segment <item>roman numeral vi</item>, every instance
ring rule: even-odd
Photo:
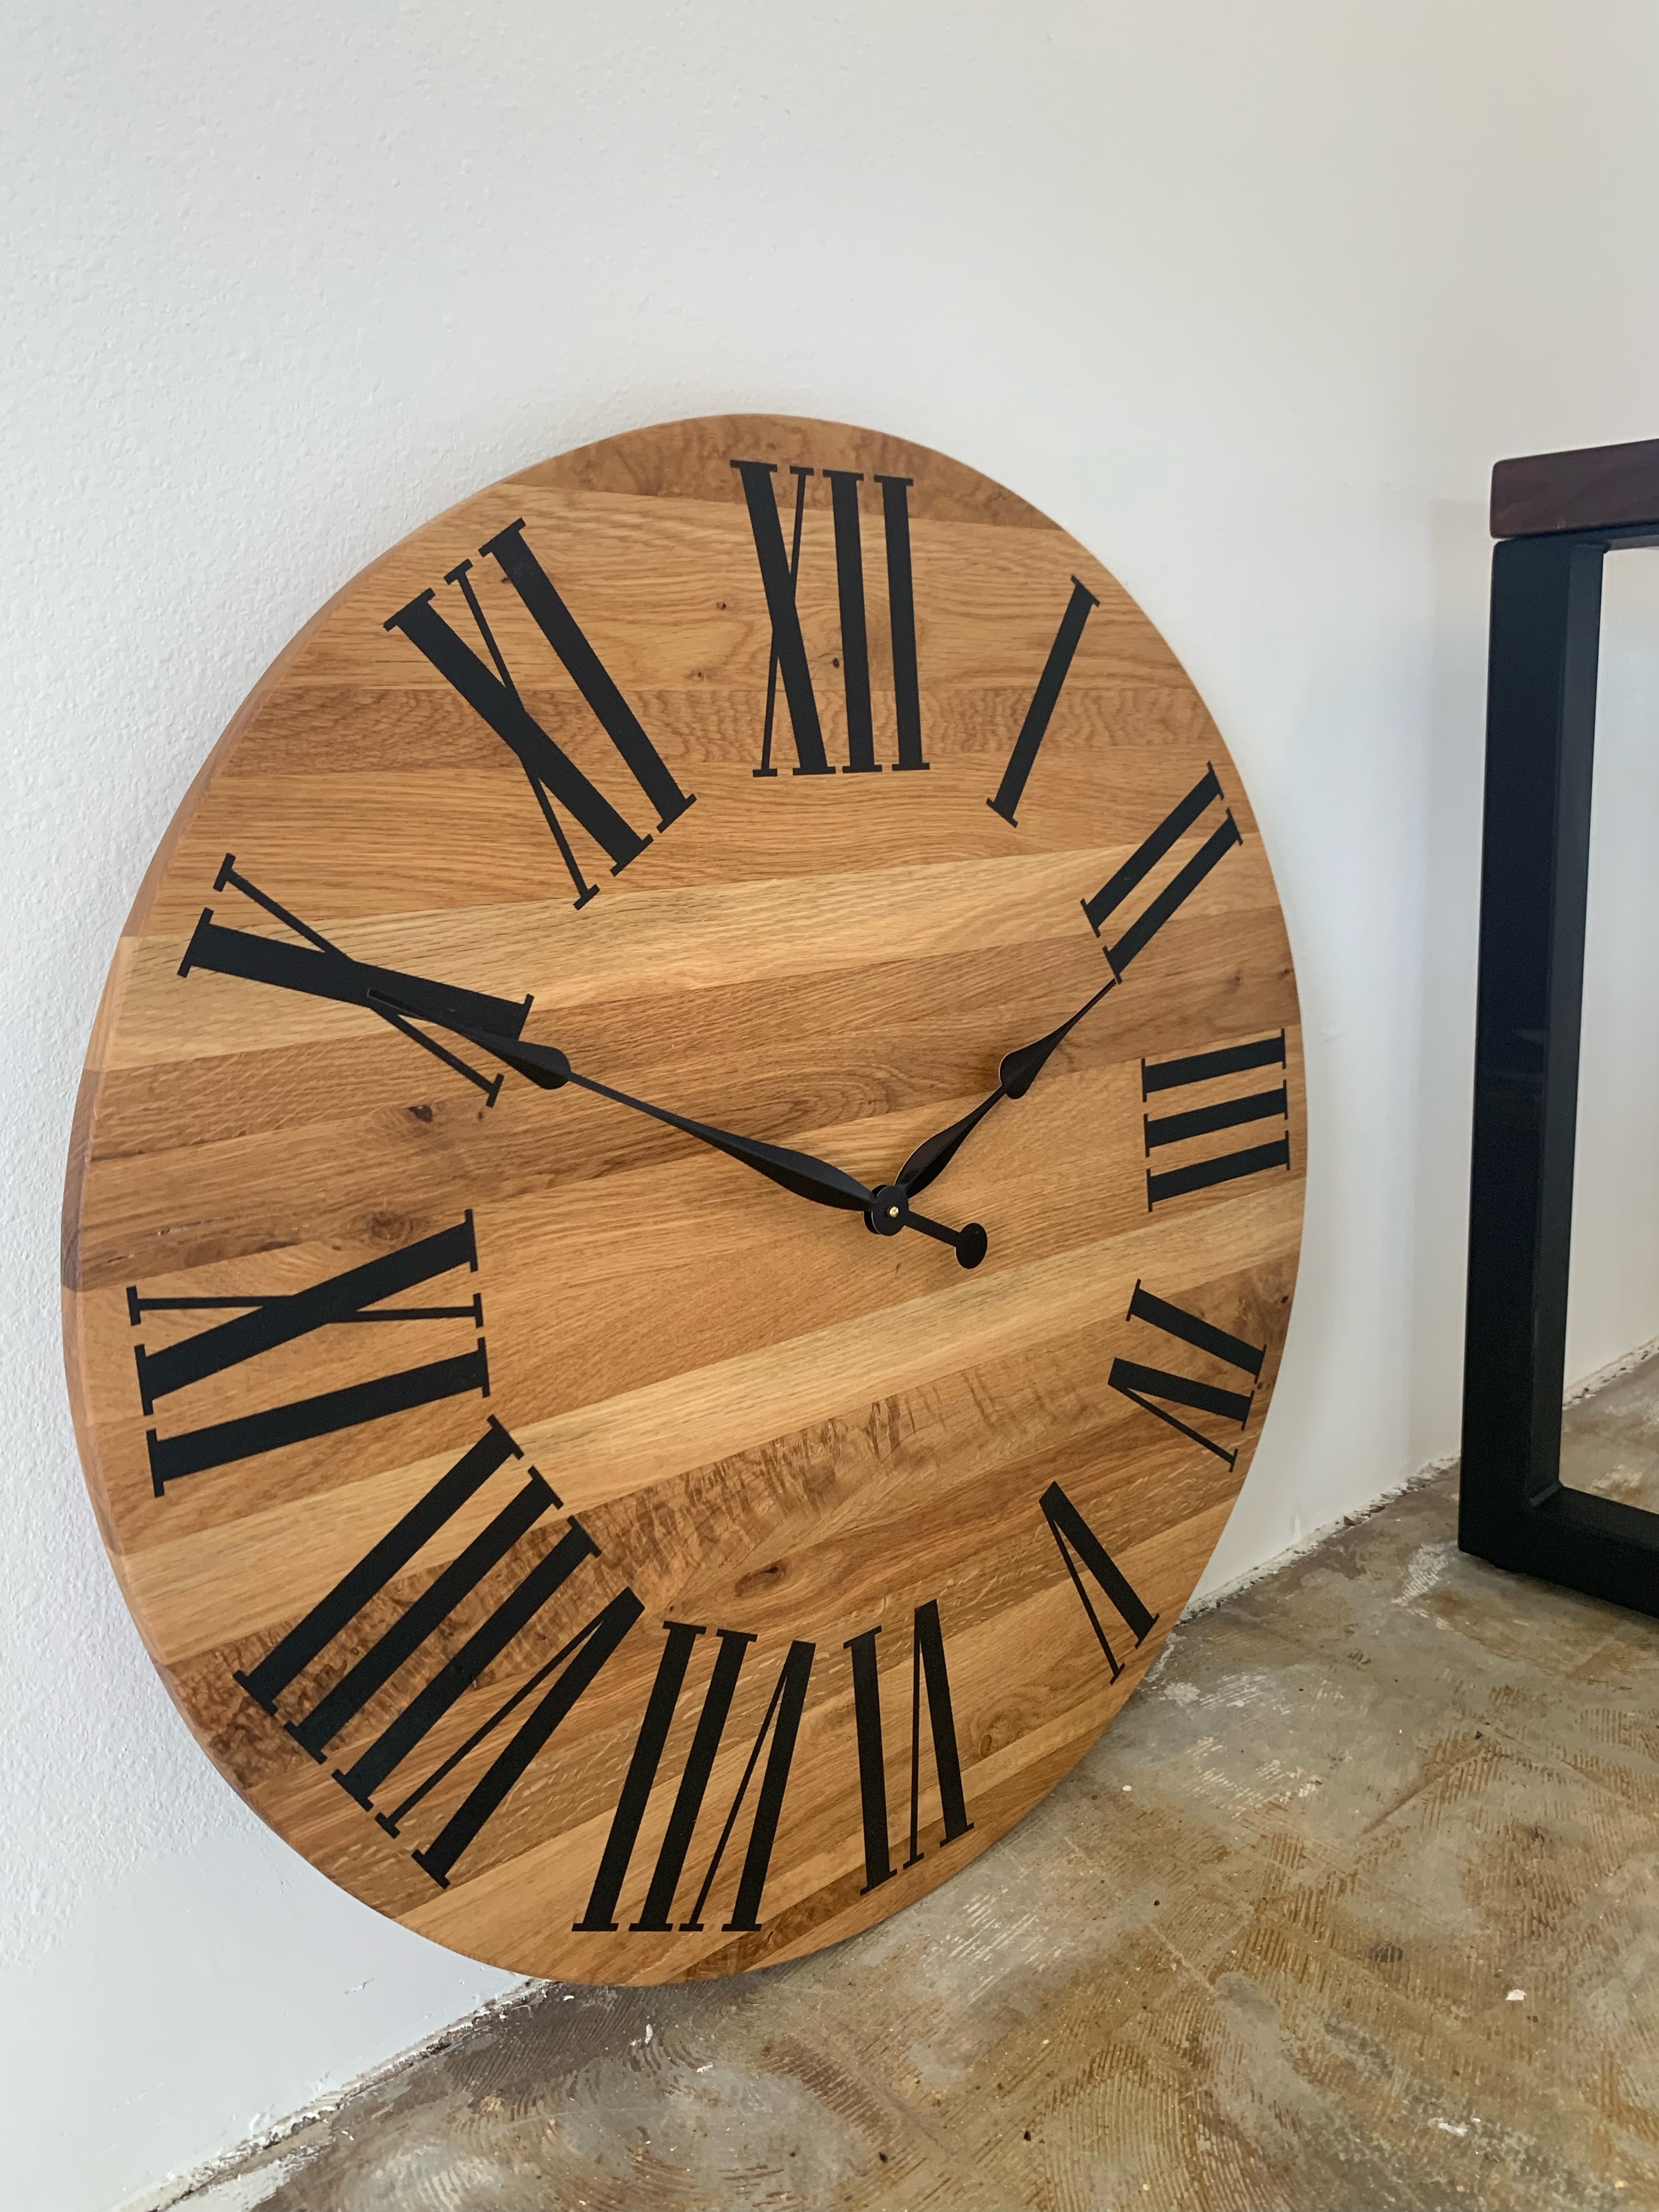
[[[457,1268],[477,1269],[472,1216],[470,1210],[461,1222],[294,1293],[144,1298],[134,1285],[127,1291],[130,1322],[137,1328],[148,1312],[236,1309],[236,1317],[216,1322],[191,1337],[153,1352],[138,1344],[135,1354],[143,1411],[151,1416],[159,1400],[327,1326],[454,1319],[483,1331],[482,1300],[476,1293],[465,1304],[387,1307],[382,1302]],[[476,1389],[489,1395],[485,1340],[480,1333],[470,1351],[165,1438],[150,1428],[146,1436],[155,1494],[160,1498],[171,1480]]]

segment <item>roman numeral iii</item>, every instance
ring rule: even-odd
[[[488,1079],[445,1045],[424,1034],[385,1001],[391,1000],[418,1014],[516,1038],[532,1004],[530,995],[518,1002],[357,962],[235,870],[234,855],[227,853],[214,883],[215,890],[236,890],[306,941],[300,945],[216,924],[211,908],[204,908],[178,971],[181,978],[198,969],[239,977],[300,994],[363,1007],[483,1091],[492,1108],[502,1085],[501,1073]]]
[[[1146,1158],[1169,1146],[1266,1121],[1283,1123],[1281,1133],[1272,1139],[1146,1173],[1148,1210],[1163,1200],[1273,1169],[1291,1168],[1287,1087],[1282,1079],[1275,1085],[1173,1110],[1163,1107],[1164,1094],[1270,1067],[1285,1066],[1285,1036],[1283,1030],[1274,1036],[1158,1062],[1142,1061],[1143,1102],[1159,1099],[1161,1111],[1144,1115]]]
[[[792,464],[795,495],[791,548],[787,554],[774,486],[775,463],[733,459],[743,486],[773,633],[759,777],[775,776],[772,758],[778,678],[781,672],[797,757],[796,775],[831,775],[797,602],[806,486],[813,469]],[[830,489],[839,602],[842,683],[848,726],[847,773],[880,773],[875,753],[859,493],[861,471],[824,470]],[[881,492],[890,612],[898,770],[926,770],[921,734],[908,495],[911,478],[879,475],[873,479]]]
[[[378,1823],[394,1837],[417,1807],[522,1707],[530,1709],[428,1844],[410,1855],[439,1885],[447,1887],[453,1868],[637,1620],[643,1608],[632,1589],[619,1590]],[[254,1667],[234,1676],[254,1702],[271,1715],[309,1667],[345,1633],[494,1474],[522,1450],[494,1418],[485,1433]],[[323,1696],[287,1729],[302,1747],[318,1760],[371,1700],[431,1639],[544,1515],[561,1501],[533,1467],[490,1522],[438,1571]],[[599,1547],[573,1516],[558,1540],[530,1565],[510,1590],[335,1778],[358,1803],[371,1810],[378,1790]]]
[[[1250,1377],[1249,1392],[1230,1389],[1135,1361],[1115,1357],[1108,1378],[1109,1387],[1233,1468],[1237,1448],[1224,1448],[1167,1409],[1172,1405],[1236,1422],[1242,1431],[1248,1419],[1266,1351],[1147,1291],[1137,1282],[1126,1318],[1146,1323],[1166,1335],[1209,1354]]]
[[[1097,938],[1109,921],[1119,932],[1103,947],[1108,964],[1119,981],[1131,963],[1242,837],[1230,808],[1199,848],[1131,921],[1113,921],[1146,878],[1212,805],[1225,802],[1212,766],[1201,778],[1099,890],[1082,902],[1084,910]]]
[[[465,559],[446,575],[446,582],[459,587],[493,665],[485,663],[436,609],[433,589],[423,592],[386,620],[385,629],[400,630],[516,755],[583,906],[597,891],[586,880],[555,808],[562,807],[608,855],[616,876],[653,841],[634,829],[527,710],[478,599]],[[493,558],[563,665],[646,799],[658,814],[657,830],[665,832],[694,801],[695,794],[684,792],[585,635],[578,622],[523,536],[523,519],[508,525],[479,548],[480,557]]]
[[[137,1329],[147,1314],[237,1310],[234,1321],[222,1321],[155,1352],[136,1344],[139,1399],[147,1415],[155,1413],[157,1401],[317,1330],[350,1322],[457,1321],[483,1329],[483,1300],[475,1292],[465,1305],[386,1306],[381,1302],[462,1267],[476,1274],[479,1259],[470,1212],[462,1221],[302,1290],[224,1297],[146,1298],[133,1283],[127,1289],[127,1317]],[[489,1370],[481,1334],[471,1350],[331,1390],[172,1437],[148,1430],[150,1479],[158,1498],[179,1478],[304,1441],[474,1390],[489,1396]]]
[[[688,1917],[678,1923],[684,1933],[703,1929],[703,1912],[759,1765],[765,1757],[731,1917],[721,1925],[726,1931],[758,1931],[763,1897],[815,1655],[812,1643],[796,1640],[785,1656],[738,1786]],[[697,1639],[708,1633],[702,1625],[666,1621],[666,1639],[584,1916],[574,1924],[575,1932],[614,1932],[623,1888]],[[633,1932],[667,1932],[674,1928],[675,1901],[749,1647],[757,1640],[752,1632],[721,1628],[703,1700],[639,1917],[629,1924]]]
[[[1123,1672],[1123,1664],[1115,1655],[1083,1575],[1085,1570],[1127,1626],[1138,1649],[1158,1619],[1146,1606],[1092,1528],[1060,1484],[1055,1481],[1042,1494],[1038,1504],[1107,1662],[1113,1681]]]

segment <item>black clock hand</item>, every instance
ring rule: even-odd
[[[842,1170],[814,1156],[732,1133],[673,1112],[578,1073],[561,1049],[483,1031],[428,1013],[422,1017],[453,1031],[544,1089],[556,1090],[570,1084],[661,1121],[738,1161],[794,1194],[822,1205],[862,1214],[878,1234],[891,1235],[908,1226],[951,1247],[963,1267],[976,1266],[988,1247],[984,1231],[975,1223],[957,1232],[911,1210],[907,1194],[895,1186],[872,1191]]]
[[[1073,1029],[1117,983],[1114,977],[1065,1022],[1042,1038],[1007,1054],[1000,1064],[998,1086],[966,1116],[927,1139],[909,1156],[896,1179],[898,1187],[913,1196],[937,1177],[986,1115],[1005,1097],[1019,1098],[1029,1091],[1043,1066]]]

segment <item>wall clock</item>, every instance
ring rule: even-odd
[[[1287,1323],[1300,1234],[1305,1118],[1293,969],[1267,858],[1235,769],[1183,671],[1110,574],[1029,505],[961,465],[894,438],[820,422],[735,416],[641,430],[526,470],[423,527],[356,578],[282,653],[219,744],[165,838],[118,950],[88,1060],[65,1200],[68,1371],[91,1496],[125,1598],[173,1698],[221,1771],[276,1830],[352,1893],[440,1942],[525,1973],[626,1983],[714,1974],[800,1954],[868,1924],[940,1882],[1012,1825],[1073,1763],[1143,1677],[1218,1536],[1260,1432]]]

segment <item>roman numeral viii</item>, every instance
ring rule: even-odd
[[[1145,1115],[1145,1146],[1148,1158],[1163,1148],[1262,1121],[1277,1121],[1286,1125],[1280,1134],[1270,1139],[1146,1173],[1148,1210],[1162,1200],[1276,1168],[1291,1168],[1287,1089],[1283,1080],[1272,1087]],[[1144,1102],[1167,1092],[1206,1085],[1265,1067],[1285,1067],[1285,1035],[1282,1030],[1276,1036],[1157,1062],[1141,1061]]]
[[[606,854],[617,875],[653,841],[635,830],[533,717],[525,705],[471,582],[470,560],[447,573],[445,581],[459,587],[493,665],[486,664],[436,609],[433,589],[423,592],[386,620],[385,629],[400,630],[517,756],[577,891],[576,906],[585,905],[598,888],[587,882],[555,808],[563,807]],[[526,539],[522,518],[508,525],[479,548],[481,557],[493,558],[574,683],[645,798],[658,813],[657,830],[664,832],[693,802],[696,795],[683,791]]]
[[[762,1759],[765,1757],[731,1917],[721,1924],[725,1930],[755,1933],[815,1655],[812,1643],[796,1640],[785,1656],[726,1818],[682,1932],[702,1931],[705,1908]],[[666,1639],[584,1916],[574,1924],[575,1932],[615,1932],[619,1900],[697,1639],[708,1632],[703,1625],[666,1621]],[[753,1633],[720,1628],[711,1672],[640,1915],[629,1924],[632,1932],[667,1932],[673,1929],[676,1898]]]
[[[644,1609],[633,1590],[620,1590],[490,1713],[379,1823],[394,1837],[417,1807],[512,1717],[523,1711],[517,1726],[427,1844],[410,1855],[436,1882],[447,1887],[453,1869],[626,1636]],[[497,1470],[523,1454],[507,1431],[492,1418],[486,1432],[258,1662],[234,1677],[255,1703],[272,1716],[307,1670],[349,1631]],[[548,1511],[562,1502],[533,1467],[491,1520],[434,1575],[326,1692],[288,1726],[289,1734],[318,1760]],[[573,1516],[556,1541],[530,1564],[509,1591],[334,1778],[358,1803],[371,1810],[378,1791],[599,1547]]]
[[[1050,1484],[1039,1500],[1041,1510],[1108,1664],[1113,1681],[1123,1672],[1123,1663],[1115,1655],[1083,1575],[1085,1570],[1129,1631],[1138,1649],[1158,1619],[1146,1606],[1101,1540],[1060,1484]]]
[[[465,1304],[387,1307],[382,1303],[460,1267],[476,1273],[477,1261],[471,1211],[459,1223],[296,1292],[208,1297],[144,1297],[135,1285],[127,1292],[130,1321],[136,1328],[151,1313],[232,1309],[236,1316],[213,1323],[191,1337],[150,1352],[141,1342],[134,1350],[143,1411],[152,1416],[160,1400],[328,1326],[455,1320],[483,1331],[482,1300],[476,1292]],[[150,1428],[146,1436],[154,1490],[158,1498],[172,1480],[475,1389],[489,1395],[485,1339],[478,1333],[473,1349],[165,1438]]]
[[[796,775],[829,775],[836,772],[829,762],[797,601],[808,467],[792,464],[795,495],[792,546],[787,554],[774,487],[775,463],[733,459],[743,486],[771,624],[772,641],[759,777],[775,776],[772,756],[778,677],[781,673],[797,757]],[[858,471],[824,470],[830,490],[838,588],[842,681],[848,726],[848,773],[877,773],[858,486],[865,479]],[[879,475],[885,548],[899,770],[925,770],[921,720],[908,494],[911,478]]]
[[[1196,851],[1180,867],[1133,920],[1125,923],[1103,949],[1109,968],[1118,979],[1230,850],[1243,841],[1230,808]],[[1201,778],[1099,890],[1081,902],[1097,937],[1155,867],[1213,804],[1225,804],[1213,767],[1208,767]]]
[[[1246,1425],[1265,1356],[1265,1347],[1258,1347],[1146,1291],[1138,1281],[1128,1308],[1127,1320],[1139,1320],[1249,1376],[1252,1388],[1245,1393],[1134,1361],[1115,1357],[1108,1378],[1109,1387],[1233,1468],[1237,1449],[1221,1446],[1169,1410],[1172,1405]]]

